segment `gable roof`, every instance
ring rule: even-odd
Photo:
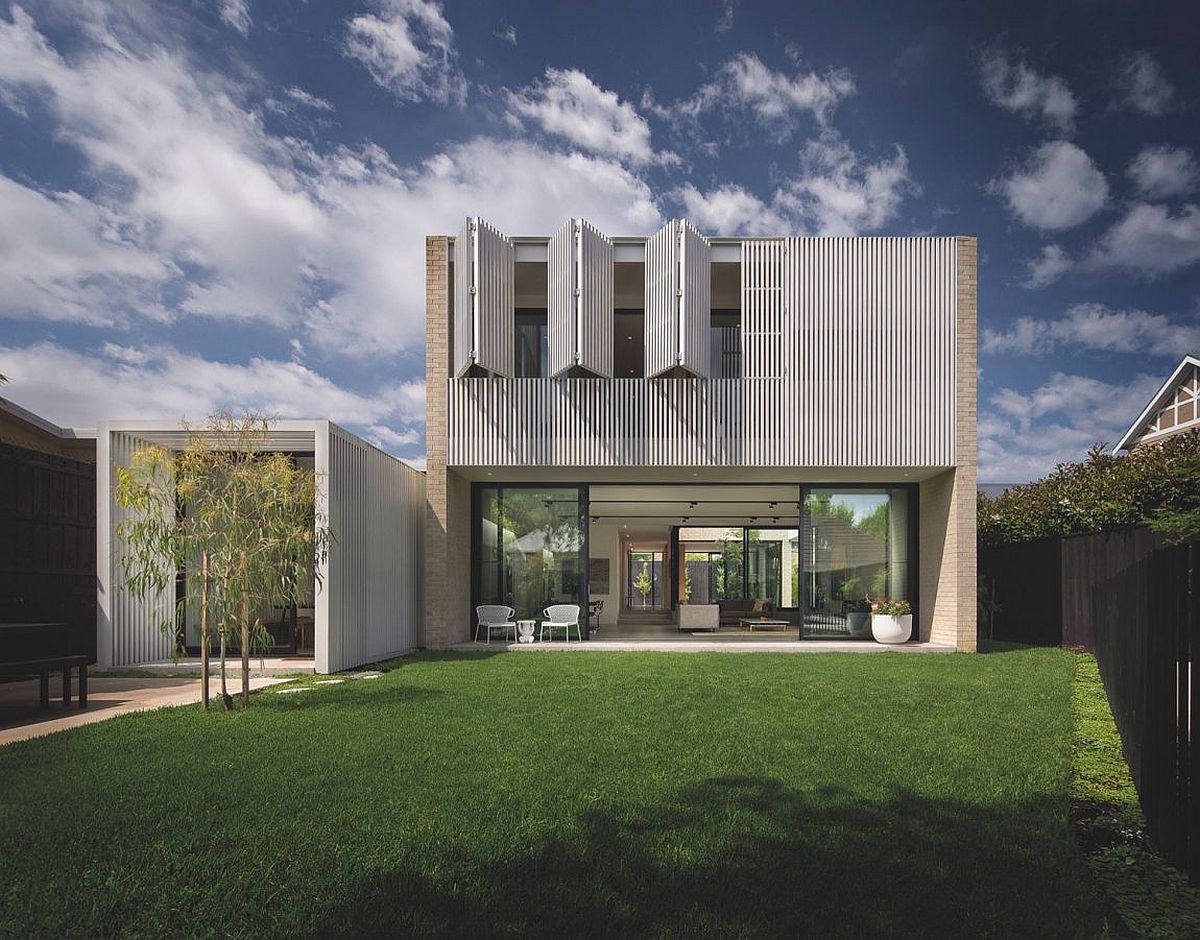
[[[1200,356],[1189,354],[1184,356],[1168,378],[1140,414],[1113,448],[1113,452],[1127,450],[1135,438],[1139,437],[1149,421],[1157,415],[1173,396],[1182,378],[1192,366],[1200,369]]]

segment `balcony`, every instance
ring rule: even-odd
[[[725,379],[619,379],[463,378],[448,380],[448,464],[452,466],[619,466],[942,467],[954,464],[954,400],[951,382],[928,382],[908,374],[869,381],[812,382],[784,377]]]

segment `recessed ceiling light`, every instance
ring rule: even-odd
[[[635,338],[631,335],[630,335],[626,337],[628,338],[626,339],[631,341]]]

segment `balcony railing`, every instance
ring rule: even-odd
[[[782,377],[725,379],[541,379],[481,378],[451,379],[448,383],[448,464],[454,466],[618,466],[942,467],[954,464],[954,396],[944,383],[922,382],[919,377],[880,375],[870,382],[811,383]]]

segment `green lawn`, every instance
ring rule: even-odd
[[[248,713],[204,715],[197,707],[120,718],[0,749],[0,932],[15,934],[504,934],[721,935],[1095,935],[1103,914],[1067,822],[1072,733],[1071,654],[1043,649],[976,655],[511,654],[418,656],[383,677],[290,695],[260,693]]]

